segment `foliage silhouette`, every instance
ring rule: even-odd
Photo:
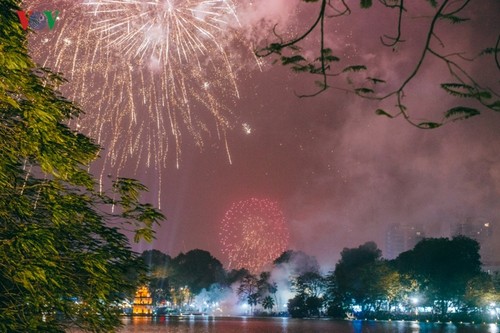
[[[337,89],[366,99],[380,102],[389,101],[395,105],[395,109],[390,111],[378,108],[375,114],[395,118],[401,115],[409,124],[422,129],[434,129],[453,121],[467,119],[480,114],[482,110],[500,111],[500,93],[497,86],[481,83],[483,72],[490,71],[497,74],[500,69],[500,33],[490,40],[490,45],[481,50],[449,51],[439,28],[450,24],[452,32],[459,38],[462,31],[455,26],[469,23],[467,10],[472,9],[486,10],[490,7],[499,6],[493,0],[475,4],[470,0],[427,0],[418,2],[418,10],[411,11],[407,8],[416,5],[404,0],[379,0],[376,7],[371,0],[360,0],[360,8],[373,11],[372,15],[380,15],[382,9],[398,11],[395,35],[382,34],[380,41],[382,45],[393,49],[395,60],[399,48],[412,37],[402,31],[409,19],[426,20],[426,35],[425,42],[413,55],[414,68],[399,82],[388,82],[382,78],[365,75],[356,84],[345,74],[356,73],[363,75],[369,69],[363,64],[355,64],[347,66],[340,66],[341,58],[333,54],[332,48],[327,45],[326,35],[328,31],[328,22],[352,14],[351,5],[345,0],[302,0],[318,7],[316,17],[305,31],[294,38],[286,39],[279,35],[275,26],[273,31],[278,40],[270,43],[255,52],[258,57],[277,56],[283,66],[289,66],[295,73],[308,73],[319,76],[320,80],[316,81],[317,89],[314,93],[297,95],[301,97],[313,97],[330,89]],[[442,111],[442,115],[435,120],[419,120],[411,115],[410,108],[407,104],[408,95],[413,93],[410,85],[429,67],[432,61],[437,61],[439,66],[449,74],[439,82],[432,82],[436,95],[441,89],[452,97],[457,106]],[[320,40],[316,48],[317,56],[311,59],[305,55],[310,52],[305,50],[316,38]],[[475,61],[483,61],[479,74],[473,72],[467,67]],[[340,76],[344,76],[349,84],[345,87],[340,80],[333,80]],[[430,17],[425,16],[429,8],[433,11]],[[487,61],[483,60],[484,56],[494,58]],[[452,37],[447,44],[453,45]],[[497,79],[493,84],[499,84]]]

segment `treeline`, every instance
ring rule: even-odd
[[[195,250],[180,254],[173,258],[156,250],[146,251],[141,255],[148,269],[148,283],[155,305],[167,311],[193,309],[214,314],[218,311],[226,313],[269,315],[289,315],[293,317],[316,317],[323,316],[349,318],[405,319],[475,321],[498,321],[500,297],[500,277],[482,272],[478,243],[472,239],[460,236],[452,239],[442,238],[430,238],[422,240],[412,250],[402,253],[395,260],[386,260],[374,242],[368,242],[356,248],[344,248],[334,270],[325,274],[321,272],[316,259],[300,251],[287,251],[274,261],[268,271],[254,274],[245,269],[226,271],[221,263],[207,251]]]
[[[500,299],[500,280],[498,275],[490,275],[482,271],[478,242],[469,238],[460,236],[452,239],[442,238],[430,238],[422,240],[412,250],[402,253],[394,260],[382,259],[381,252],[373,242],[366,243],[356,248],[344,249],[334,271],[325,276],[317,275],[308,275],[295,278],[297,295],[288,302],[288,309],[292,316],[301,317],[320,314],[323,309],[328,316],[341,317],[390,319],[401,319],[476,321],[498,321],[497,303]],[[321,290],[314,293],[310,290]]]

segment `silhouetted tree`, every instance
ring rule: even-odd
[[[324,304],[324,299],[326,291],[326,279],[321,274],[313,272],[307,272],[294,279],[293,284],[293,289],[296,293],[296,296],[293,301],[289,305],[289,312],[291,307],[291,316],[306,316],[311,317],[320,315],[320,310]]]
[[[436,312],[445,316],[450,305],[458,306],[463,302],[467,284],[471,279],[481,274],[481,265],[479,251],[479,245],[477,241],[463,236],[459,236],[452,239],[442,238],[431,238],[422,240],[411,250],[400,254],[396,260],[399,270],[403,273],[411,274],[419,284],[419,291],[425,298],[430,306],[437,304]]]
[[[275,259],[273,263],[275,267],[286,266],[291,275],[298,276],[308,272],[319,272],[320,267],[315,257],[309,255],[301,251],[288,250],[283,252],[279,257]]]
[[[307,317],[308,314],[306,302],[304,295],[299,294],[294,297],[288,301],[287,308],[290,315],[294,318],[302,318]]]
[[[170,256],[158,250],[154,249],[150,250],[148,250],[144,251],[141,255],[141,257],[145,263],[152,272],[160,268],[166,268],[170,264],[171,258]]]
[[[244,268],[239,268],[241,269],[233,269],[226,274],[226,285],[229,286],[236,282],[240,281],[246,276],[251,274],[248,270]]]
[[[269,296],[264,297],[262,301],[262,307],[266,310],[272,310],[276,304],[272,296],[268,295]]]
[[[381,252],[374,242],[368,242],[356,248],[344,248],[341,254],[341,258],[336,265],[334,275],[334,280],[339,299],[337,304],[342,304],[346,305],[354,303],[361,306],[363,312],[366,312],[372,303],[374,290],[371,288],[376,288],[375,283],[378,277],[371,275],[370,269],[375,268],[381,259]]]
[[[242,278],[240,285],[237,290],[237,294],[241,301],[246,302],[250,307],[253,314],[254,307],[258,304],[259,296],[259,285],[257,277],[251,274],[250,274]]]
[[[191,292],[196,295],[203,289],[209,289],[212,284],[217,283],[223,283],[225,279],[225,272],[222,265],[219,260],[214,257],[208,252],[203,250],[196,249],[190,251],[185,254],[181,253],[171,260],[170,283],[177,287],[188,286]]]

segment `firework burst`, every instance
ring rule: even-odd
[[[265,265],[269,264],[287,249],[289,236],[284,217],[277,203],[266,199],[261,199],[251,198],[251,199],[234,203],[226,213],[221,223],[220,232],[220,238],[223,253],[229,257],[229,268],[246,268],[253,272],[259,272]]]
[[[98,18],[92,29],[104,33],[108,38],[108,46],[117,47],[126,55],[166,63],[170,61],[189,62],[193,59],[200,60],[192,55],[204,55],[213,54],[214,49],[224,53],[224,48],[219,42],[221,33],[227,31],[228,21],[236,20],[233,4],[226,0],[160,0],[150,1],[124,0],[120,1],[112,0],[86,1],[84,4],[92,8],[92,14]],[[199,60],[197,64],[201,68]]]
[[[36,0],[24,2],[27,10],[54,8],[60,11],[56,25],[53,30],[30,35],[30,50],[34,59],[42,65],[63,73],[70,82],[62,88],[65,95],[80,104],[87,113],[71,125],[94,138],[105,148],[101,175],[112,172],[120,173],[125,166],[138,172],[140,167],[155,171],[159,181],[157,189],[161,189],[161,171],[173,155],[178,166],[184,137],[192,141],[201,149],[206,139],[217,139],[226,150],[230,162],[226,132],[233,127],[234,117],[230,107],[239,97],[234,70],[227,51],[230,39],[237,34],[232,27],[237,20],[233,3],[229,0],[88,0],[82,1],[56,0],[44,4]]]

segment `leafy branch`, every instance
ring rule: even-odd
[[[315,82],[319,89],[310,94],[296,94],[300,97],[314,97],[330,88],[348,92],[369,100],[381,101],[395,99],[396,112],[388,112],[382,109],[377,109],[376,114],[394,118],[401,116],[410,124],[421,129],[428,129],[437,128],[448,122],[469,118],[481,114],[478,109],[467,106],[459,105],[443,112],[442,118],[437,121],[417,121],[412,118],[408,109],[403,102],[408,85],[413,82],[425,66],[428,57],[432,57],[439,60],[447,69],[450,76],[456,82],[443,82],[439,85],[446,93],[455,98],[473,100],[483,108],[495,111],[500,111],[500,95],[490,87],[483,87],[466,69],[460,61],[474,61],[477,57],[471,59],[467,58],[461,53],[443,54],[434,47],[435,43],[445,49],[445,44],[436,31],[439,22],[447,22],[453,25],[466,23],[469,19],[461,15],[470,4],[472,0],[425,0],[434,11],[429,23],[425,40],[420,49],[420,54],[413,69],[402,81],[398,86],[388,93],[380,94],[376,92],[375,86],[386,83],[384,79],[367,76],[364,80],[371,85],[363,84],[349,88],[330,85],[331,78],[352,72],[362,72],[368,70],[365,65],[359,64],[348,66],[342,69],[335,69],[334,64],[340,63],[341,59],[333,54],[331,49],[325,45],[325,18],[334,18],[351,14],[351,10],[345,1],[336,2],[342,4],[343,9],[339,10],[332,4],[333,0],[303,0],[307,2],[320,2],[318,15],[309,28],[298,37],[285,41],[276,32],[276,25],[273,30],[274,34],[279,38],[279,42],[272,43],[256,51],[256,56],[263,57],[274,55],[279,57],[282,65],[289,66],[295,73],[307,73],[320,76],[321,80]],[[388,35],[384,34],[379,38],[383,46],[395,48],[399,44],[404,42],[402,25],[407,11],[404,0],[378,0],[383,7],[398,10],[398,15],[395,35]],[[302,55],[302,47],[307,39],[311,39],[315,34],[319,34],[318,57],[311,61]],[[500,37],[499,33],[495,46],[484,50],[477,56],[493,55],[496,69],[500,69],[499,51]],[[360,0],[361,9],[370,9],[373,4],[371,0]]]

